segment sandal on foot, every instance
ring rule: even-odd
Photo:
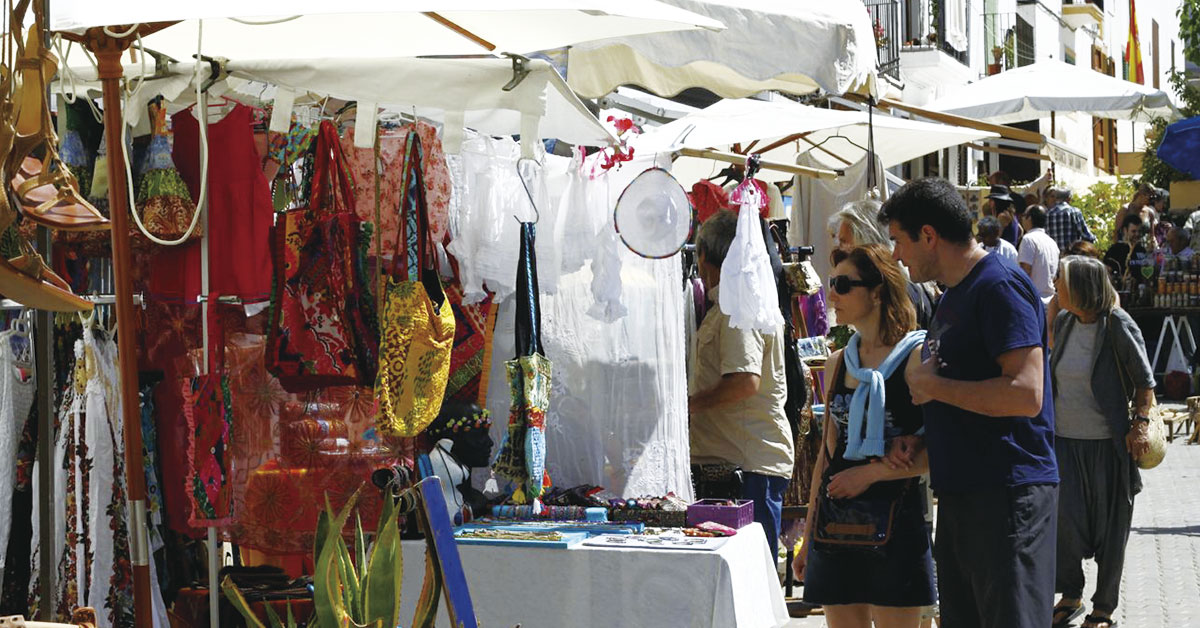
[[[1083,620],[1082,628],[1116,628],[1118,622],[1114,620],[1109,615],[1108,617],[1089,614]]]
[[[1084,613],[1083,602],[1073,606],[1060,604],[1054,607],[1052,618],[1052,628],[1064,628],[1070,625],[1072,621]]]

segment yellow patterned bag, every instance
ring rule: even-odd
[[[424,430],[440,411],[449,373],[451,353],[455,337],[455,317],[436,270],[430,267],[429,233],[425,211],[424,187],[421,178],[421,149],[417,134],[410,133],[406,147],[401,206],[401,235],[396,244],[405,243],[405,250],[396,252],[393,272],[388,282],[381,320],[381,342],[375,394],[378,405],[376,427],[382,436],[412,437]],[[395,272],[402,264],[407,268],[405,275]],[[397,281],[397,275],[408,277]]]

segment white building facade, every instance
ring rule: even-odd
[[[1125,76],[1124,54],[1129,39],[1131,7],[1135,12],[1144,83],[1170,92],[1169,77],[1173,70],[1183,71],[1185,61],[1176,12],[1181,0],[864,0],[875,24],[881,67],[904,102],[921,107],[961,86],[995,73],[1047,59],[1056,59],[1119,76]],[[1066,113],[1014,126],[1043,133],[1049,140],[1045,152],[1054,160],[1056,177],[1071,184],[1086,185],[1096,179],[1120,173],[1121,154],[1144,150],[1145,124],[1097,119],[1082,114]],[[1016,180],[1030,181],[1044,173],[1050,163],[960,146],[903,166],[897,174],[907,177],[941,175],[963,184],[976,182],[980,175],[998,169],[1008,170]],[[1031,148],[1010,143],[1007,148]],[[1006,141],[991,144],[1004,149]]]

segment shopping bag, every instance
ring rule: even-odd
[[[363,223],[355,216],[352,186],[333,124],[325,120],[320,127],[316,144],[310,200],[307,206],[280,213],[270,235],[274,277],[267,354],[267,369],[278,378],[285,391],[298,392],[338,385],[369,385],[374,381],[378,352],[378,327],[364,258],[368,239]]]
[[[512,499],[518,503],[535,500],[541,495],[548,482],[545,466],[546,455],[545,422],[550,399],[552,364],[544,355],[540,333],[540,305],[534,244],[535,228],[533,223],[522,223],[520,260],[517,279],[517,305],[515,330],[517,357],[505,363],[511,398],[508,426],[492,470],[510,480],[517,486]]]
[[[406,143],[402,182],[400,233],[392,270],[387,283],[381,323],[383,338],[380,346],[375,391],[379,412],[376,418],[376,428],[382,435],[412,437],[421,432],[438,415],[446,388],[455,334],[455,316],[433,264],[432,243],[427,220],[424,187],[421,172],[422,151],[418,135],[410,132]]]

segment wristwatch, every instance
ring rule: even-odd
[[[1131,420],[1131,425],[1136,423],[1140,421],[1149,424],[1150,420],[1148,417],[1142,416],[1136,416]]]

